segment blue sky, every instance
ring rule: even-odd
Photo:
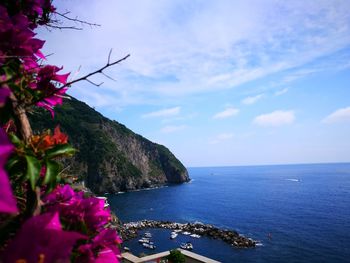
[[[187,1],[183,0],[161,1],[112,1],[102,0],[84,1],[55,1],[60,12],[71,11],[71,16],[99,24],[101,27],[84,26],[82,31],[67,30],[40,31],[39,36],[47,40],[44,51],[50,55],[47,62],[62,66],[67,71],[72,71],[71,78],[79,77],[105,64],[109,50],[113,47],[113,60],[131,54],[129,59],[105,72],[116,81],[97,75],[91,80],[105,83],[99,88],[82,81],[70,89],[70,94],[87,103],[106,116],[122,123],[136,132],[151,140],[165,145],[187,166],[242,165],[329,162],[350,162],[350,14],[350,1],[340,1]]]

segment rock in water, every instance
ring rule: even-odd
[[[70,143],[79,150],[73,158],[65,161],[70,168],[67,173],[77,175],[83,179],[88,187],[95,193],[116,192],[159,186],[171,183],[181,183],[189,181],[188,173],[186,169],[183,165],[165,146],[154,143],[143,137],[135,133],[123,125],[115,121],[111,121],[90,107],[86,104],[75,99],[71,98],[65,100],[62,106],[55,109],[56,114],[54,120],[50,117],[48,112],[37,109],[38,113],[31,116],[31,123],[34,130],[40,130],[48,127],[52,129],[59,124],[62,130],[69,135]]]

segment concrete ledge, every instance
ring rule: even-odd
[[[129,263],[142,263],[153,262],[157,262],[157,260],[162,259],[169,255],[171,253],[167,251],[159,253],[143,257],[138,257],[128,252],[122,253],[122,262]],[[220,263],[220,262],[203,256],[186,250],[180,249],[176,249],[179,250],[186,258],[186,263]]]
[[[198,261],[198,262],[213,263],[220,263],[220,262],[206,257],[189,251],[181,249],[177,249],[180,250],[183,255],[185,255],[185,256]]]

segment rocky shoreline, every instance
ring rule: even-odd
[[[142,221],[132,222],[126,223],[121,225],[119,231],[122,236],[123,240],[127,240],[135,238],[138,236],[138,230],[150,228],[160,228],[174,230],[180,230],[183,232],[188,232],[202,236],[206,236],[215,239],[219,239],[237,248],[248,248],[257,246],[258,242],[250,238],[241,235],[237,232],[233,230],[221,229],[209,224],[205,224],[200,222],[190,223],[179,223],[167,221],[143,220]]]

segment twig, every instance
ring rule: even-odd
[[[58,26],[50,24],[46,25],[47,28],[53,28],[62,30],[67,29],[79,30],[83,30],[83,28],[81,28],[73,26]]]
[[[104,83],[102,82],[98,84],[88,79],[85,79],[86,81],[93,85],[97,87],[99,87]]]
[[[91,26],[101,26],[100,24],[92,23],[78,19],[77,17],[75,18],[68,17],[67,14],[69,14],[69,12],[63,13],[56,12],[54,13],[70,21],[77,22]]]
[[[86,80],[90,77],[94,75],[99,73],[103,73],[103,69],[104,70],[109,67],[119,63],[127,59],[130,55],[131,54],[129,54],[124,57],[118,60],[111,63],[108,61],[106,65],[103,67],[82,77],[78,79],[68,82],[64,85],[58,89],[56,90],[59,90],[72,85],[72,84],[77,82],[79,81]]]
[[[93,85],[98,87],[102,85],[104,83],[102,82],[98,84],[93,82],[94,81],[89,80],[89,76],[90,77],[97,74],[101,74],[115,81],[114,79],[104,73],[103,71],[108,68],[114,65],[118,64],[127,59],[130,55],[131,54],[129,54],[122,58],[113,62],[110,62],[110,60],[112,49],[109,53],[108,57],[107,64],[99,69],[84,76],[66,83],[67,84],[60,86],[62,87],[57,88],[51,92],[40,98],[31,102],[28,106],[33,105],[42,100],[43,99],[47,98],[54,95],[61,90],[67,87],[69,87],[73,84],[77,82],[85,80],[86,81]]]

